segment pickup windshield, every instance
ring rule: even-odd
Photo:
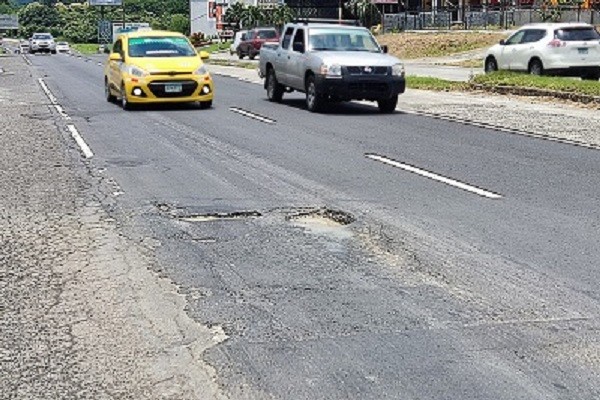
[[[368,30],[352,29],[333,27],[335,28],[312,28],[309,32],[309,42],[310,50],[315,51],[346,51],[369,52],[380,52],[380,48]]]
[[[137,38],[130,38],[128,42],[128,53],[130,57],[187,57],[196,56],[196,52],[191,46],[186,38],[182,37],[139,37]]]

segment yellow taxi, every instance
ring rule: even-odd
[[[112,102],[119,98],[123,108],[128,109],[134,104],[188,102],[195,102],[201,109],[211,108],[214,95],[213,81],[203,62],[209,55],[203,51],[198,54],[185,35],[174,32],[148,30],[123,33],[117,37],[105,67],[105,94],[107,101]]]

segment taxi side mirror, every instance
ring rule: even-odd
[[[119,62],[122,61],[122,58],[120,54],[118,53],[111,53],[109,56],[109,60],[111,61],[115,61]]]
[[[204,51],[200,51],[199,55],[202,60],[206,60],[210,58],[210,54],[208,52]]]

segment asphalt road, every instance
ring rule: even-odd
[[[234,399],[591,399],[600,397],[599,257],[600,152],[588,149],[402,113],[381,116],[373,105],[340,104],[326,114],[308,114],[299,94],[286,95],[282,104],[269,103],[261,86],[217,76],[214,108],[204,111],[186,107],[154,107],[128,112],[103,100],[102,69],[96,62],[64,56],[38,56],[30,58],[93,152],[88,168],[114,179],[114,198],[105,201],[115,211],[124,234],[150,246],[156,253],[156,271],[175,282],[188,299],[188,314],[201,324],[222,327],[230,338],[204,354],[225,394]],[[263,120],[248,118],[235,110],[258,114]]]

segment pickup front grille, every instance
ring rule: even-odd
[[[388,75],[389,71],[389,67],[381,66],[351,66],[346,68],[347,74],[352,75],[366,76],[383,75]]]
[[[159,98],[186,97],[191,96],[195,92],[198,87],[197,82],[193,81],[154,81],[150,83],[149,82],[148,86],[153,95]],[[166,93],[165,88],[166,84],[182,84],[182,91],[177,93]]]
[[[357,82],[355,83],[351,83],[347,86],[350,90],[358,92],[380,92],[382,93],[388,91],[388,86],[386,83],[376,82]]]

